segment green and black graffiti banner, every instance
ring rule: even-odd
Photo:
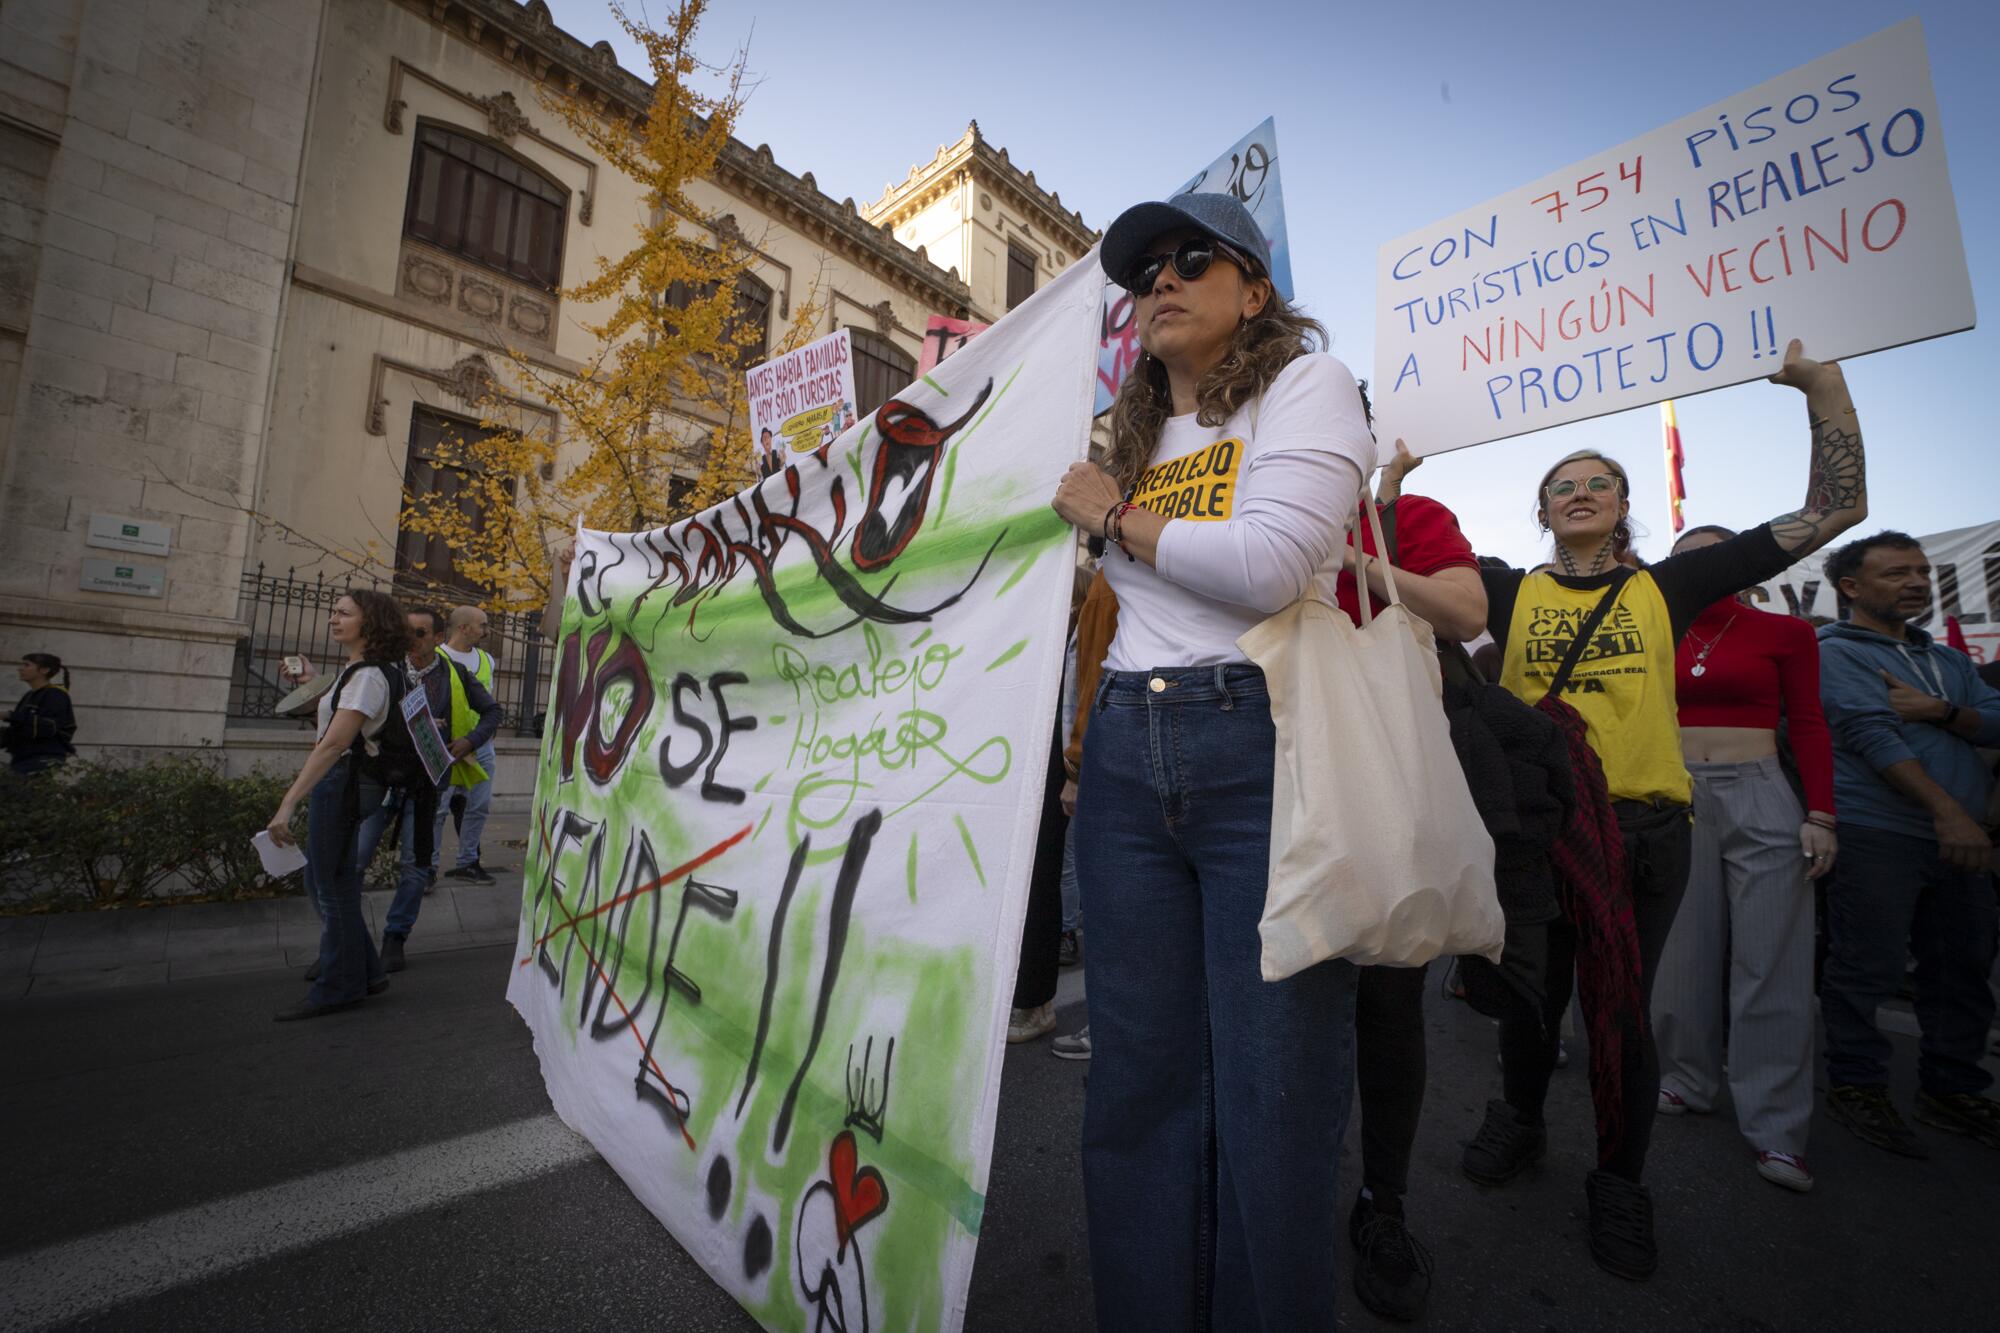
[[[552,1102],[708,1272],[770,1329],[959,1328],[981,1222],[1013,975],[1063,666],[1074,541],[1048,504],[1064,468],[1085,454],[1093,400],[1101,280],[1094,253],[872,415],[746,492],[670,529],[581,535],[568,593],[536,790],[519,944],[508,996],[532,1029]]]

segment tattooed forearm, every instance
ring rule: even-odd
[[[1798,556],[1816,550],[1861,519],[1866,513],[1865,461],[1861,434],[1851,406],[1832,418],[1815,415],[1811,418],[1812,453],[1806,502],[1799,510],[1772,520],[1770,527],[1781,546]]]

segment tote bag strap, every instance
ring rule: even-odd
[[[1580,663],[1597,628],[1612,605],[1616,602],[1625,583],[1631,576],[1632,571],[1626,569],[1617,574],[1598,602],[1580,624],[1577,633],[1545,695],[1559,697],[1575,668]]]

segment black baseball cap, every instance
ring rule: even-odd
[[[1231,194],[1202,192],[1179,194],[1163,202],[1142,203],[1126,209],[1110,226],[1100,249],[1100,264],[1112,282],[1122,282],[1131,266],[1160,234],[1190,228],[1219,240],[1251,257],[1261,268],[1261,276],[1269,276],[1271,265],[1269,244],[1247,208]]]

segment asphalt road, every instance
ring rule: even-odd
[[[9,1133],[7,1208],[0,1209],[0,1326],[133,1329],[752,1328],[599,1160],[551,1117],[525,1027],[503,1000],[507,949],[416,956],[384,999],[335,1020],[275,1026],[268,1013],[298,991],[289,974],[267,973],[0,1003],[0,1121]],[[1430,1326],[1440,1329],[1965,1329],[1993,1327],[2000,1304],[2000,1153],[1926,1130],[1932,1160],[1909,1162],[1863,1146],[1835,1125],[1816,1124],[1811,1156],[1821,1187],[1793,1196],[1758,1180],[1726,1114],[1658,1125],[1650,1174],[1660,1220],[1661,1272],[1636,1287],[1599,1273],[1585,1252],[1581,1178],[1588,1165],[1589,1111],[1579,1067],[1557,1076],[1549,1159],[1504,1190],[1480,1190],[1459,1177],[1456,1157],[1497,1084],[1490,1024],[1431,992],[1432,1088],[1414,1170],[1410,1218],[1438,1256]],[[1010,1051],[968,1328],[1086,1329],[1093,1324],[1076,1145],[1087,1065],[1052,1060],[1045,1041]],[[1897,1039],[1906,1100],[1914,1043]],[[1342,1324],[1378,1327],[1351,1299]]]

